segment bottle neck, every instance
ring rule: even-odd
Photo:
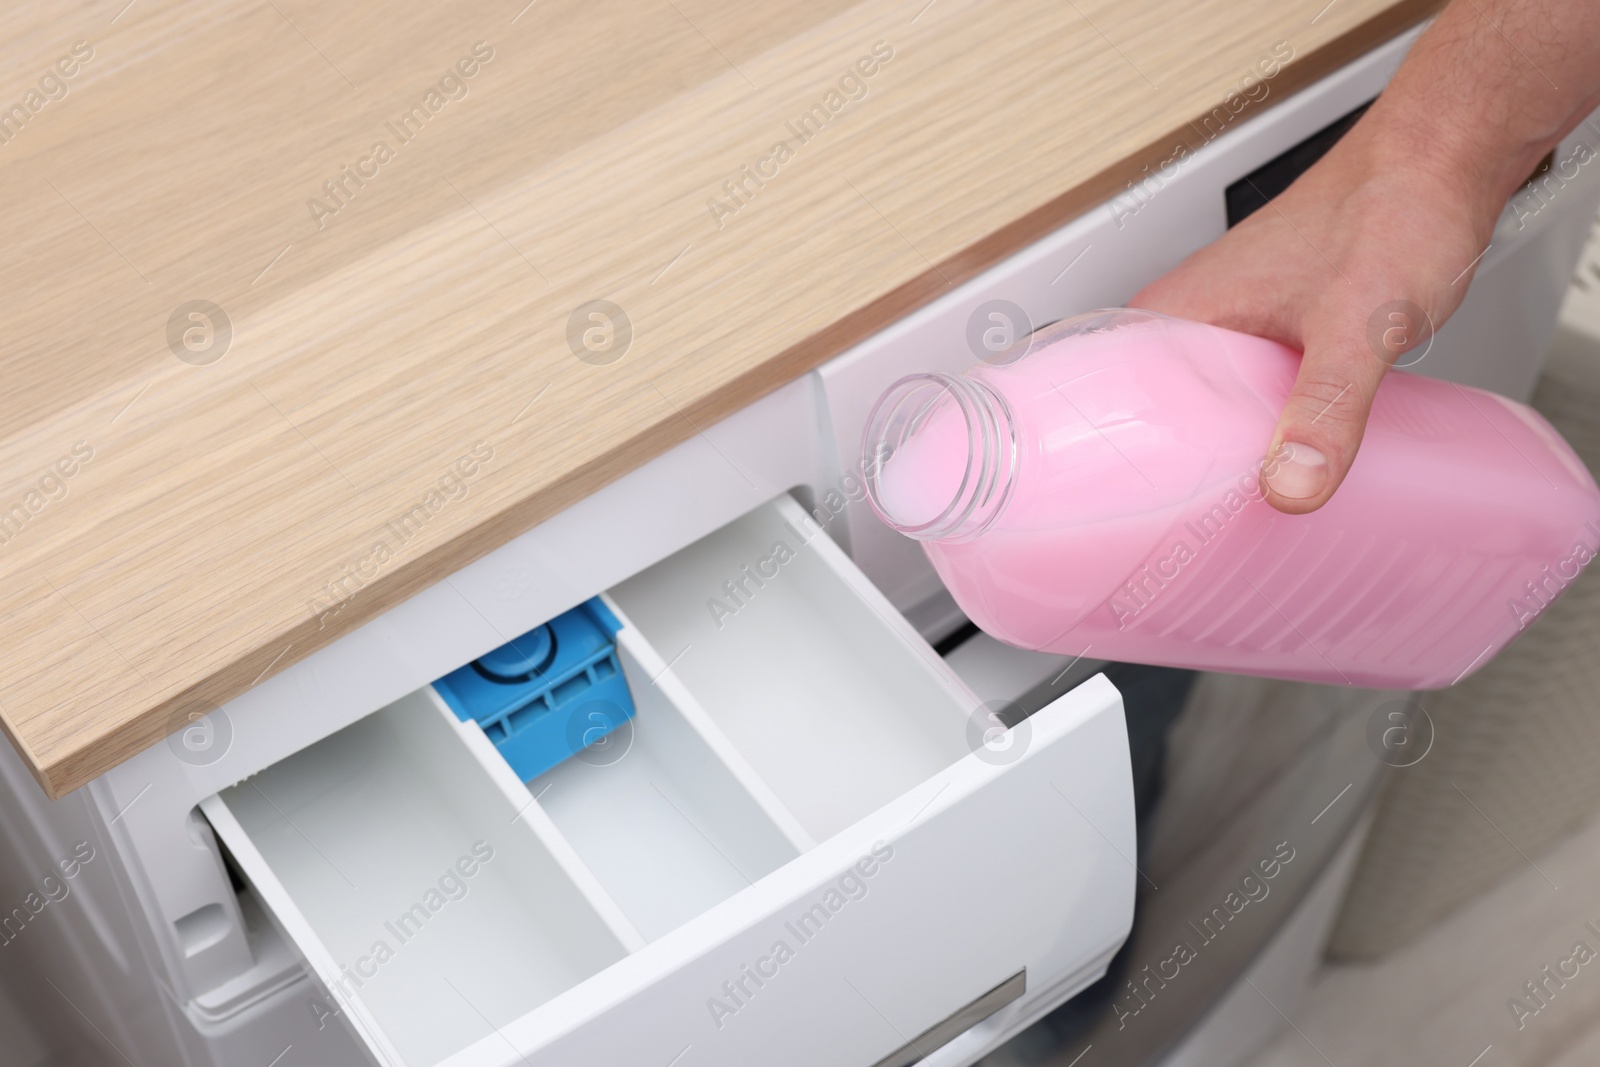
[[[974,539],[990,528],[1007,507],[1015,488],[1019,451],[1016,419],[1004,396],[983,382],[963,375],[917,374],[899,380],[883,395],[872,412],[864,434],[862,464],[870,505],[883,522],[907,536],[924,541],[962,542]]]

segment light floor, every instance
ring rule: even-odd
[[[1288,1015],[1292,1023],[1248,1067],[1422,1067],[1593,1067],[1600,1062],[1600,939],[1585,923],[1600,929],[1600,820],[1595,820],[1551,851],[1523,863],[1515,874],[1444,921],[1413,944],[1375,965],[1326,965],[1305,1001]],[[1507,1001],[1519,996],[1529,1008],[1538,1007],[1522,986],[1570,957],[1579,940],[1596,953],[1588,965],[1567,964],[1565,988],[1547,978],[1547,1005],[1518,1023]]]

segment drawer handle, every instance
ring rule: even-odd
[[[872,1067],[907,1067],[918,1062],[1002,1008],[1021,997],[1026,987],[1026,969],[1007,979],[876,1063]]]

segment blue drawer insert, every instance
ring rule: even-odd
[[[634,716],[634,707],[614,643],[620,623],[599,598],[593,598],[434,682],[437,691],[461,721],[475,720],[520,778],[527,782],[599,741]]]

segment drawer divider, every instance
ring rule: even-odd
[[[512,821],[525,823],[579,889],[607,927],[630,954],[644,947],[647,941],[554,823],[538,801],[518,777],[475,721],[461,721],[430,685],[422,691],[448,725],[458,733],[466,747],[482,766],[490,779],[506,796],[518,814]]]
[[[668,698],[678,708],[684,719],[717,758],[799,853],[803,854],[816,847],[817,842],[760,774],[739,751],[692,694],[662,655],[629,619],[625,611],[608,595],[602,595],[603,601],[624,625],[617,635],[618,643],[625,646]]]

